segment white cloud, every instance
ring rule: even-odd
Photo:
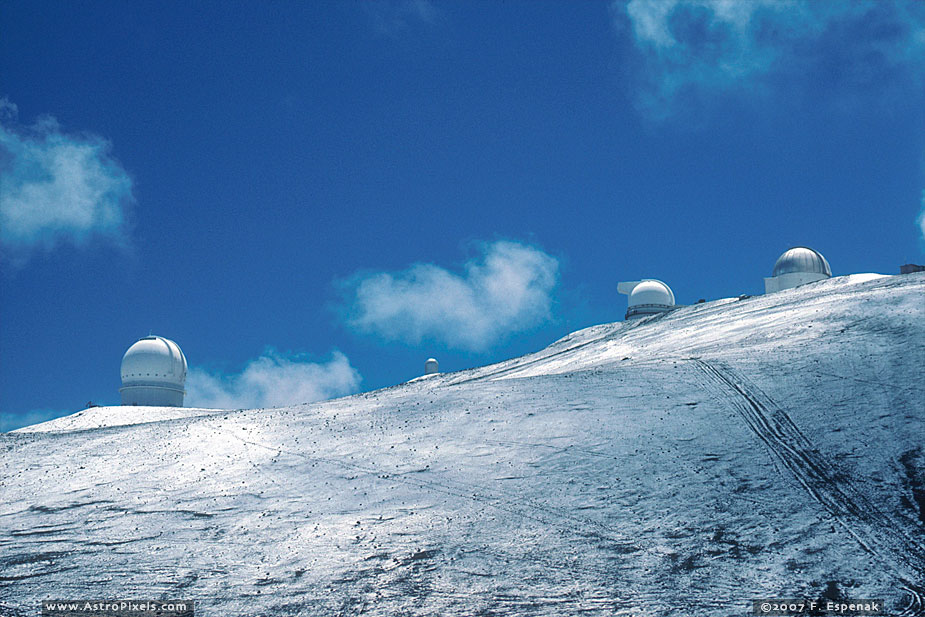
[[[187,377],[185,405],[191,407],[230,409],[257,408],[291,405],[328,399],[354,393],[358,390],[361,377],[345,355],[335,351],[327,362],[312,362],[302,355],[285,356],[269,348],[262,356],[250,362],[241,373],[232,375],[215,374],[195,367],[191,368]]]
[[[921,209],[919,215],[917,219],[917,223],[923,240],[925,240],[925,191],[923,190],[921,198]]]
[[[371,19],[374,27],[380,34],[391,36],[397,36],[412,29],[417,23],[432,24],[437,20],[439,14],[437,8],[430,0],[381,0],[376,2],[368,2],[363,5]]]
[[[110,154],[111,144],[102,138],[91,134],[65,134],[53,117],[43,117],[30,127],[19,126],[16,119],[17,107],[5,98],[0,100],[0,222],[0,240],[6,249],[21,257],[38,248],[49,249],[64,241],[80,246],[95,236],[102,236],[121,244],[126,238],[126,211],[133,202],[131,177]]]
[[[475,351],[485,350],[510,334],[536,327],[551,318],[552,293],[557,281],[558,261],[537,248],[510,241],[499,241],[482,246],[482,259],[467,262],[461,275],[431,264],[416,264],[401,272],[355,276],[344,285],[352,296],[348,312],[347,322],[359,332],[376,335],[386,340],[399,340],[413,345],[428,339],[451,347]]]
[[[636,46],[645,59],[644,84],[638,94],[641,106],[654,115],[668,115],[680,94],[707,90],[713,92],[746,86],[750,91],[769,85],[771,76],[784,75],[792,80],[822,67],[831,86],[836,88],[840,85],[875,87],[882,80],[892,79],[898,70],[913,79],[918,79],[925,66],[925,7],[921,2],[897,0],[834,2],[787,0],[617,0],[612,7],[617,23],[627,20]]]

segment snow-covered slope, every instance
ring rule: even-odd
[[[98,428],[141,424],[151,422],[158,422],[178,418],[186,418],[225,412],[224,410],[192,408],[138,406],[95,406],[61,418],[22,428],[15,432],[29,433],[42,432],[68,432]]]
[[[267,410],[211,411],[99,408],[2,436],[0,524],[0,614],[35,614],[41,599],[80,597],[189,598],[197,600],[197,615],[574,615],[743,615],[762,596],[884,598],[892,614],[923,613],[925,570],[925,274],[885,277],[862,275],[836,278],[767,296],[714,301],[644,320],[597,326],[572,334],[540,352],[487,367],[437,376],[334,401]]]

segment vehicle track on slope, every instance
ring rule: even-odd
[[[646,323],[652,323],[663,316],[657,315],[651,318],[637,320],[630,322],[622,322],[626,325],[616,331],[610,331],[596,337],[560,350],[526,360],[519,363],[492,370],[469,377],[446,382],[447,386],[456,386],[473,382],[498,379],[506,375],[527,369],[576,352],[582,349],[622,337]]]
[[[896,575],[910,600],[900,615],[925,615],[925,590],[918,581],[925,579],[925,549],[921,540],[901,521],[884,512],[866,496],[865,491],[856,485],[832,463],[821,455],[810,439],[803,434],[787,413],[759,388],[723,362],[695,359],[697,366],[707,378],[703,385],[714,391],[731,404],[746,424],[765,445],[775,461],[787,470],[812,498],[831,514],[856,541]]]

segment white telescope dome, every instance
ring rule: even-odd
[[[618,292],[629,296],[628,301],[628,307],[625,317],[627,319],[647,316],[675,309],[675,297],[669,286],[660,280],[652,279],[644,279],[639,281],[620,282],[618,286]]]
[[[629,296],[628,304],[630,307],[649,304],[671,306],[675,305],[675,299],[672,290],[662,281],[651,279],[645,279],[635,286]]]
[[[187,361],[182,351],[174,341],[154,335],[142,338],[131,346],[123,356],[121,367],[122,389],[122,405],[182,406],[187,368]]]
[[[829,264],[822,254],[810,248],[804,247],[794,247],[784,252],[778,259],[775,264],[772,275],[776,277],[784,274],[793,273],[813,273],[822,274],[827,277],[831,277],[831,270]]]
[[[765,277],[765,285],[766,293],[774,292],[832,277],[830,265],[822,254],[808,247],[793,247],[784,252],[777,260],[773,268],[772,277]]]
[[[427,375],[439,373],[439,366],[438,361],[434,358],[428,358],[425,363],[425,370],[424,374]]]

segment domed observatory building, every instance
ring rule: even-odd
[[[644,317],[676,309],[674,295],[669,286],[660,280],[652,279],[644,279],[639,281],[622,282],[618,284],[618,293],[629,295],[628,302],[628,308],[625,316],[626,320]]]
[[[829,264],[822,254],[808,247],[795,247],[787,250],[776,261],[771,277],[765,277],[765,293],[770,293],[796,287],[800,285],[832,277]]]
[[[424,374],[427,375],[435,374],[439,373],[439,365],[438,361],[434,358],[428,358],[425,363],[425,369]]]
[[[122,405],[134,405],[182,407],[185,393],[184,388],[187,371],[187,361],[182,351],[174,341],[154,335],[142,338],[131,346],[124,354],[121,365],[121,373],[122,385],[120,389]]]

